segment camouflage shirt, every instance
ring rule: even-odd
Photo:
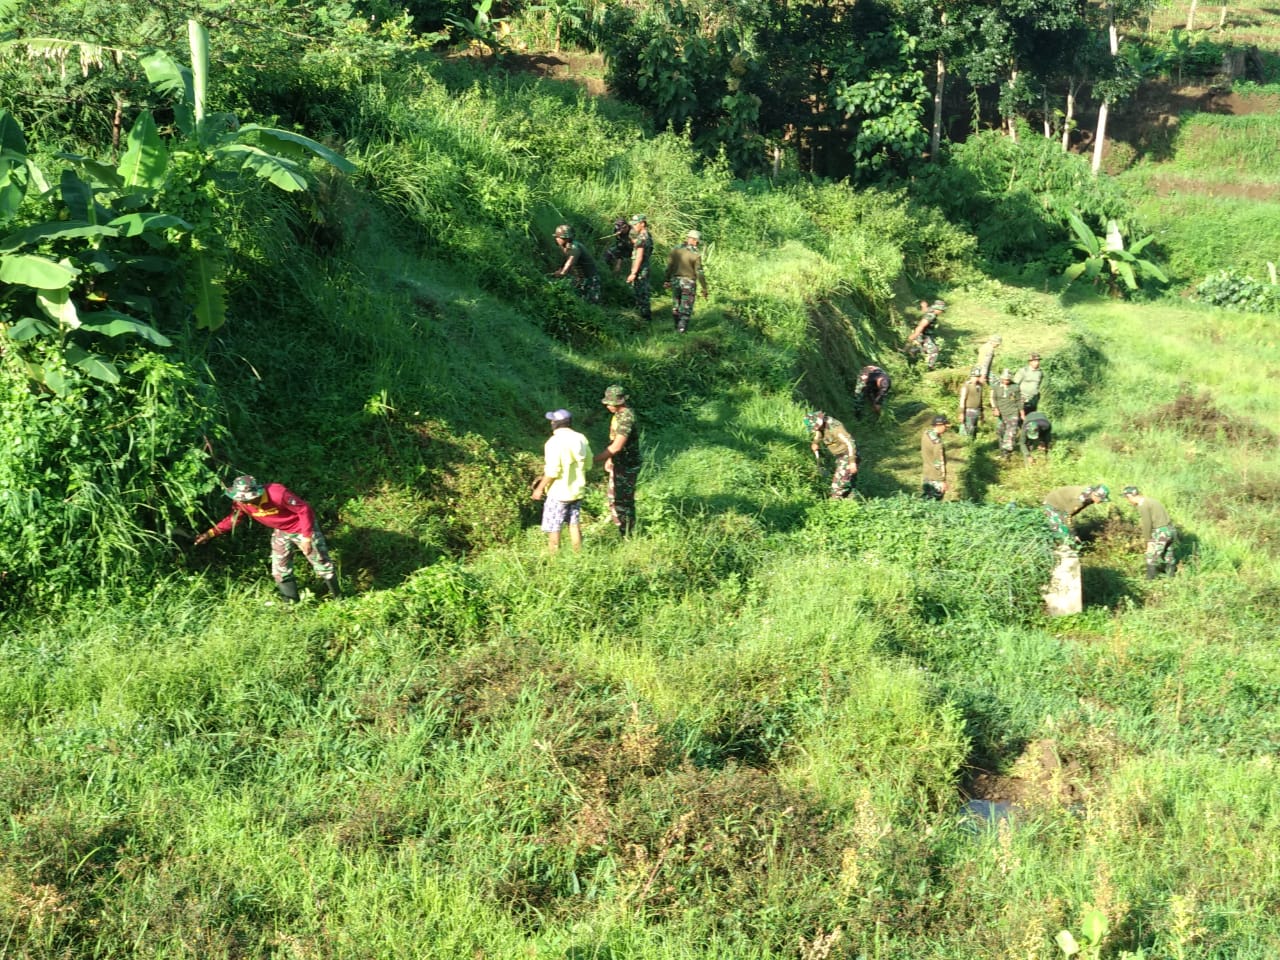
[[[654,245],[651,233],[646,230],[641,234],[634,235],[633,244],[633,265],[634,261],[634,251],[640,251],[639,266],[634,269],[634,273],[637,279],[647,277],[649,273],[649,267]]]
[[[615,469],[626,471],[639,466],[641,461],[635,412],[630,406],[623,406],[611,418],[609,435],[610,445],[618,437],[626,437],[626,444],[611,458]]]
[[[814,431],[813,443],[823,443],[830,454],[837,458],[845,456],[856,457],[856,443],[842,423],[835,418],[827,417],[824,428],[820,431]]]

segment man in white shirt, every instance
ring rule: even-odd
[[[550,552],[555,554],[559,550],[562,528],[567,523],[570,529],[571,545],[575,552],[581,550],[580,502],[586,486],[586,472],[593,459],[589,442],[585,436],[572,429],[572,414],[564,408],[545,413],[553,432],[544,445],[544,475],[535,483],[531,499],[538,500],[545,498],[541,529],[548,534]]]

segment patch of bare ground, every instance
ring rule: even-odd
[[[1215,406],[1211,393],[1193,393],[1189,388],[1181,391],[1173,402],[1163,405],[1130,420],[1127,426],[1132,430],[1158,429],[1171,431],[1186,439],[1210,442],[1225,442],[1235,446],[1273,447],[1278,437],[1272,430],[1253,420],[1232,415]]]
[[[1150,184],[1157,196],[1165,197],[1182,194],[1201,194],[1212,196],[1275,202],[1280,201],[1280,186],[1255,183],[1243,183],[1207,182],[1191,177],[1168,175],[1158,175],[1151,179]]]
[[[970,781],[967,792],[972,799],[1012,804],[1025,809],[1068,806],[1082,802],[1086,798],[1088,771],[1079,760],[1064,756],[1058,742],[1052,739],[1040,739],[1028,744],[1007,775],[981,771]]]
[[[577,83],[591,96],[605,96],[609,91],[603,78],[604,62],[601,54],[561,51],[552,53],[512,53],[504,56],[503,65],[513,72],[529,73],[549,79],[562,80]]]

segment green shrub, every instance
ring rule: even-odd
[[[87,584],[120,583],[146,572],[149,564],[174,548],[173,536],[188,537],[199,498],[215,485],[199,438],[215,435],[216,401],[209,388],[182,366],[158,354],[144,353],[136,358],[125,379],[115,386],[91,379],[79,369],[64,364],[56,348],[48,350],[44,363],[60,363],[69,390],[61,397],[34,388],[24,367],[10,351],[0,361],[0,450],[0,567],[5,573],[4,603],[26,596],[56,597]]]
[[[1203,302],[1246,312],[1267,313],[1280,312],[1280,288],[1274,284],[1260,281],[1231,269],[1224,269],[1206,278],[1196,288],[1196,294]]]
[[[812,508],[806,528],[807,541],[856,556],[861,563],[888,564],[902,568],[913,582],[921,614],[930,622],[961,615],[1007,622],[1009,617],[1034,617],[1042,608],[1041,588],[1047,583],[1052,565],[1052,538],[1040,510],[962,502],[933,503],[901,495],[890,498],[853,502],[824,501]]]
[[[1069,236],[1066,213],[1077,209],[1089,220],[1100,222],[1128,217],[1131,209],[1121,190],[1112,179],[1093,177],[1087,159],[1061,151],[1060,144],[1026,130],[1017,142],[997,131],[981,132],[952,147],[945,163],[924,168],[917,176],[916,197],[943,210],[950,220],[966,225],[976,237],[979,251],[991,261],[1023,264],[1043,257]]]

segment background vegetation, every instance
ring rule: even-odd
[[[1176,292],[1227,269],[1269,288],[1264,204],[1242,205],[1234,227],[1216,184],[1267,184],[1272,156],[1241,146],[1230,172],[1209,131],[1249,118],[1189,118],[1121,177],[1093,179],[1085,159],[1036,134],[977,134],[927,170],[902,151],[859,175],[907,174],[856,188],[797,171],[803,150],[764,177],[714,141],[724,119],[680,121],[524,70],[522,36],[592,44],[593,8],[466,9],[441,3],[398,9],[316,6],[285,20],[276,6],[203,10],[212,32],[211,110],[315,139],[355,168],[292,156],[307,189],[284,193],[237,164],[180,167],[145,209],[190,225],[158,227],[149,250],[176,291],[72,283],[77,318],[157,293],[148,320],[168,343],[67,329],[19,339],[13,333],[69,317],[64,306],[5,275],[0,619],[0,793],[8,818],[0,846],[0,952],[6,956],[399,957],[1058,957],[1064,928],[1094,957],[1272,957],[1279,941],[1278,662],[1272,620],[1280,526],[1274,446],[1280,363],[1271,316],[1167,297],[1128,303],[1079,285],[1062,292],[1068,211],[1155,238]],[[3,64],[3,254],[101,264],[93,242],[141,258],[128,238],[29,231],[68,210],[65,152],[96,177],[118,169],[144,113],[171,149],[180,136],[178,87],[157,89],[137,57],[155,47],[186,64],[185,9],[0,5],[16,18]],[[538,471],[545,410],[567,405],[595,444],[607,434],[602,388],[625,382],[642,416],[641,535],[619,541],[592,486],[583,554],[549,557],[526,491]],[[991,437],[952,445],[953,499],[918,501],[918,436],[935,410],[952,412],[959,383],[991,333],[1003,335],[998,365],[1043,353],[1056,443],[1048,463],[997,467]],[[672,332],[660,294],[647,327],[612,274],[597,309],[544,276],[560,262],[548,237],[560,221],[599,238],[614,217],[644,210],[664,251],[690,226],[703,231],[712,290],[685,337]],[[195,552],[188,537],[227,507],[215,484],[243,470],[284,482],[315,503],[351,595],[336,603],[271,606],[264,532],[246,529]],[[1086,612],[1051,621],[1038,608],[1049,555],[1037,504],[1054,485],[1138,482],[1167,504],[1184,533],[1178,579],[1143,583],[1132,509],[1117,502],[1084,515]],[[860,441],[863,500],[829,503],[800,419],[815,406],[842,417]],[[898,350],[917,299],[948,299],[940,369],[914,370]],[[883,363],[896,385],[883,418],[854,420],[849,385],[864,362]],[[216,253],[226,322],[199,322],[203,256]],[[73,347],[99,350],[121,374],[115,383],[77,365]],[[64,53],[28,59],[35,35],[91,40]],[[444,30],[472,52],[427,51]],[[93,195],[104,210],[124,192],[103,181]],[[702,9],[670,25],[710,29]],[[728,11],[726,31],[762,13]]]

